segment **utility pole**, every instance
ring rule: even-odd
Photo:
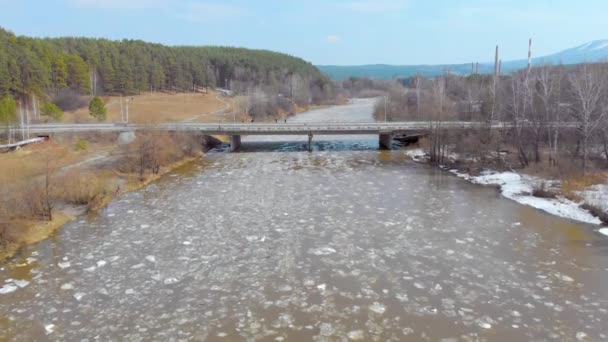
[[[528,59],[528,66],[527,70],[528,74],[530,73],[532,65],[532,40],[530,37],[529,42]]]
[[[20,120],[21,136],[21,140],[25,140],[24,124],[24,120],[22,104],[23,101],[19,101],[19,112]]]
[[[499,68],[499,47],[497,44],[495,52],[495,78],[498,78],[499,76],[500,71]]]
[[[386,124],[387,120],[387,97],[385,94],[384,99],[384,121]]]
[[[123,107],[123,103],[122,94],[120,94],[120,99],[119,97],[120,104],[121,120],[123,122],[125,122],[124,115]]]
[[[133,98],[128,98],[126,101],[126,123],[130,122],[129,121],[129,104],[132,100],[133,102]]]
[[[30,137],[29,127],[30,123],[29,102],[28,104],[26,101],[25,106],[26,124],[26,138],[29,139]]]

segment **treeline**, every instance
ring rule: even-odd
[[[580,160],[579,169],[586,170],[591,167],[608,168],[608,64],[585,64],[574,66],[543,66],[496,77],[492,75],[471,75],[466,77],[446,75],[432,79],[414,77],[406,81],[404,86],[397,84],[389,90],[388,103],[386,109],[388,120],[397,121],[420,120],[432,123],[449,120],[486,122],[485,127],[464,137],[460,134],[439,129],[439,125],[434,125],[431,141],[431,158],[438,163],[443,163],[447,151],[475,152],[478,156],[501,156],[501,151],[512,147],[517,160],[522,167],[545,162],[563,169],[567,161],[576,159]],[[385,114],[384,102],[379,102],[375,111],[376,119],[383,119]],[[496,129],[492,124],[504,122],[509,124],[509,129]]]
[[[34,96],[53,96],[66,89],[81,94],[103,95],[134,94],[144,91],[192,91],[204,87],[219,87],[241,92],[253,87],[263,87],[266,91],[285,94],[302,103],[320,102],[333,96],[332,83],[311,64],[301,59],[276,52],[227,47],[171,47],[134,40],[113,41],[105,39],[75,38],[48,38],[42,39],[19,36],[0,28],[0,98],[7,96],[23,101]]]

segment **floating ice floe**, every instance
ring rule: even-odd
[[[320,328],[320,334],[325,337],[328,337],[332,335],[334,331],[334,330],[331,324],[329,323],[321,323]]]
[[[66,284],[62,284],[60,288],[63,290],[69,290],[73,289],[73,285],[70,283],[64,283]]]
[[[356,341],[365,339],[364,338],[364,332],[361,330],[353,330],[355,331],[350,331],[347,335],[348,339]]]
[[[155,256],[149,255],[145,257],[146,260],[152,263],[156,263],[156,259]]]
[[[78,301],[79,301],[86,295],[83,293],[76,293],[72,296]]]
[[[30,281],[24,280],[13,280],[13,284],[20,288],[23,288],[29,285],[30,283]]]
[[[97,262],[97,267],[102,267],[106,265],[108,263],[104,260],[100,260],[98,261]]]
[[[382,315],[386,311],[386,307],[384,305],[377,302],[374,302],[369,308],[369,310],[377,314]]]
[[[574,282],[574,279],[566,275],[559,273],[555,275],[557,276],[556,277],[561,280],[565,282]]]
[[[0,294],[6,294],[11,293],[17,290],[18,288],[17,286],[11,283],[7,284],[6,284],[2,287],[0,287]]]
[[[164,279],[164,283],[165,285],[169,285],[174,284],[178,282],[178,279],[173,277],[168,278]]]
[[[71,263],[67,261],[65,262],[59,262],[58,265],[61,269],[69,268],[71,265]]]
[[[322,247],[314,249],[310,249],[309,252],[311,254],[319,256],[323,256],[332,254],[336,253],[336,250],[330,247],[325,246],[327,247]]]
[[[492,327],[492,325],[486,322],[479,322],[478,325],[482,328],[487,329],[491,329]]]
[[[46,324],[44,327],[47,334],[50,334],[56,331],[57,326],[54,324]]]

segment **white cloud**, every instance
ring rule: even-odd
[[[337,43],[340,39],[340,37],[336,35],[328,35],[326,38],[327,42],[332,43]]]
[[[351,11],[364,14],[376,14],[396,11],[400,11],[406,8],[408,4],[408,0],[354,0],[342,4],[341,7],[345,8]]]

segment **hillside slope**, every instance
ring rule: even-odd
[[[62,38],[44,39],[19,36],[0,28],[0,96],[11,96],[17,99],[26,98],[34,94],[43,96],[67,88],[82,94],[135,94],[143,91],[156,90],[187,91],[202,87],[220,87],[240,91],[255,86],[263,86],[265,91],[275,93],[298,90],[304,90],[302,99],[320,100],[331,93],[331,84],[312,64],[299,58],[271,51],[228,47],[172,47],[135,40],[114,41],[103,39],[79,38]]]

